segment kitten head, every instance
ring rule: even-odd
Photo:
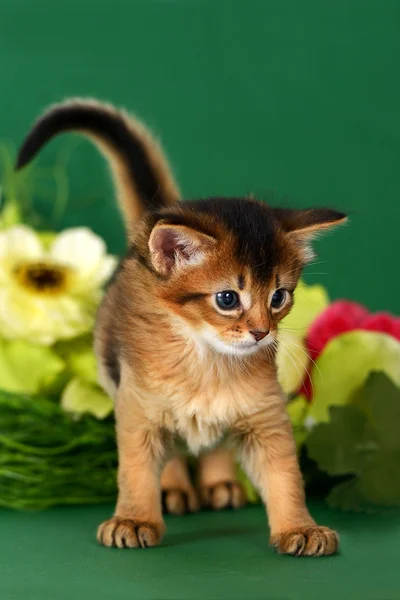
[[[292,309],[294,291],[303,267],[314,257],[309,242],[321,232],[345,221],[346,215],[329,209],[314,209],[304,210],[274,209],[263,203],[245,199],[210,199],[190,202],[173,209],[159,213],[151,224],[148,239],[148,264],[155,274],[155,286],[158,297],[187,333],[201,345],[222,353],[240,356],[252,354],[273,343],[276,338],[278,322]]]

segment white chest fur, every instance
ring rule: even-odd
[[[222,438],[232,427],[238,419],[249,411],[256,400],[260,400],[260,385],[250,380],[233,378],[231,382],[217,382],[210,380],[202,389],[198,388],[195,394],[174,394],[170,410],[168,410],[170,422],[175,433],[185,439],[191,451],[197,453],[202,449],[211,447],[218,443]]]

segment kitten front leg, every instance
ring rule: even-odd
[[[143,548],[158,545],[165,530],[161,508],[160,475],[163,452],[163,439],[160,431],[151,424],[142,419],[135,428],[129,427],[121,409],[116,411],[117,421],[117,435],[119,466],[118,471],[118,500],[114,516],[99,526],[97,536],[98,542],[109,547],[114,546],[120,548]]]
[[[338,550],[338,535],[328,527],[318,527],[307,510],[303,482],[298,463],[295,444],[289,418],[286,412],[282,395],[278,392],[269,398],[264,409],[242,420],[238,425],[238,429],[241,433],[241,450],[244,466],[260,492],[267,509],[271,533],[271,543],[278,552],[298,556],[317,556],[333,554]]]

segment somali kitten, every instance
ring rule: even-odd
[[[246,501],[244,493],[236,478],[232,448],[236,447],[247,472],[258,489],[268,511],[272,545],[281,553],[300,555],[332,555],[339,546],[336,532],[317,525],[307,510],[291,427],[285,408],[285,399],[278,382],[275,362],[278,323],[290,310],[302,268],[313,258],[310,241],[315,235],[345,221],[345,215],[330,209],[296,210],[277,208],[247,198],[213,198],[180,203],[180,194],[161,149],[142,124],[122,111],[95,101],[74,99],[53,107],[36,122],[19,152],[18,169],[28,163],[45,143],[60,132],[77,131],[91,138],[109,159],[128,232],[128,251],[106,293],[98,315],[95,338],[101,383],[114,400],[119,458],[119,492],[115,515],[98,528],[98,541],[107,546],[142,548],[159,544],[164,530],[161,496],[164,491],[164,509],[173,513],[197,510],[202,502],[213,508],[238,507]],[[186,461],[174,444],[177,437],[185,440],[190,450],[200,457],[196,487],[191,482]]]

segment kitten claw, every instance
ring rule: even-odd
[[[174,515],[182,515],[195,512],[200,509],[200,503],[196,491],[192,489],[190,490],[184,490],[176,488],[170,488],[162,490],[162,498],[163,512]]]
[[[325,556],[334,554],[338,551],[339,543],[338,533],[326,527],[312,526],[297,528],[291,531],[285,532],[271,536],[270,544],[276,549],[278,553],[296,556]]]
[[[164,525],[152,523],[131,519],[126,519],[115,516],[100,525],[97,532],[97,542],[108,547],[127,548],[143,548],[155,546],[160,543],[164,529]]]
[[[236,481],[228,481],[224,482],[221,482],[213,486],[204,486],[201,491],[201,494],[204,506],[205,506],[214,510],[220,510],[228,508],[240,508],[246,504],[247,504],[247,499],[246,494],[241,484]]]

